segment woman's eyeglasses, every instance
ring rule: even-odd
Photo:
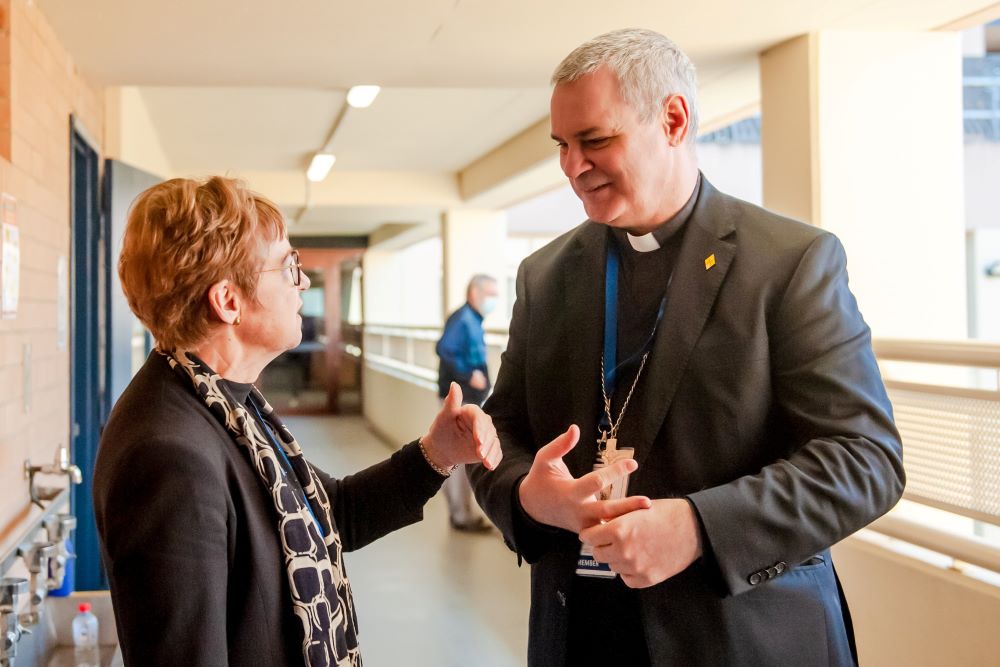
[[[265,272],[290,270],[293,283],[296,287],[300,286],[302,273],[300,260],[297,250],[292,250],[289,257],[291,263],[278,267],[259,270],[258,273],[263,273]]]

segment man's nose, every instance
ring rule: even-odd
[[[301,272],[301,277],[300,281],[299,288],[303,291],[307,289],[311,286],[311,281],[307,273],[303,269]]]
[[[579,147],[567,145],[561,156],[561,167],[564,173],[568,178],[573,179],[589,170],[593,166]]]

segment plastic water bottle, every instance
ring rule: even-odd
[[[74,646],[74,655],[76,667],[99,667],[100,663],[98,643],[98,634],[99,630],[97,617],[91,611],[91,605],[87,603],[81,603],[78,608],[78,612],[72,623],[72,630]]]

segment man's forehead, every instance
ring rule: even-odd
[[[589,132],[606,130],[608,126],[613,124],[625,105],[617,86],[616,80],[584,80],[595,75],[591,74],[574,81],[557,85],[553,92],[551,102],[551,122],[553,133],[568,132],[575,136],[583,136]]]
[[[570,107],[564,113],[553,113],[550,117],[551,137],[556,140],[583,139],[596,135],[603,135],[614,130],[620,126],[620,118],[611,110],[601,105],[579,105]]]

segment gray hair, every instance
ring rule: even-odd
[[[697,82],[695,68],[686,54],[671,40],[655,31],[644,29],[623,29],[606,33],[590,40],[577,47],[558,66],[550,80],[553,85],[572,82],[606,65],[617,77],[622,95],[627,102],[647,123],[659,114],[664,100],[671,94],[683,94],[689,105],[690,125],[687,140],[692,142],[697,135],[698,117],[696,100]]]
[[[467,287],[467,294],[470,293],[473,288],[480,288],[484,287],[486,283],[497,283],[496,279],[492,276],[487,274],[475,274],[470,280]]]

